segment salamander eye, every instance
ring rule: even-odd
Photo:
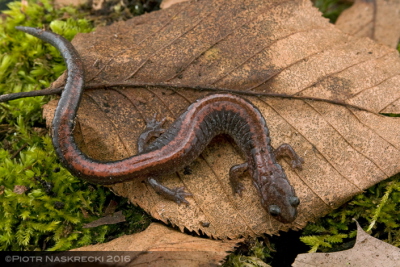
[[[289,202],[291,206],[296,207],[300,204],[300,201],[298,197],[292,196],[290,197],[289,198]]]
[[[273,216],[277,216],[281,214],[281,209],[276,205],[270,205],[269,208],[269,214]]]

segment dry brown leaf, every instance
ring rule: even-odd
[[[106,243],[88,246],[73,250],[74,251],[102,251],[106,252],[119,251],[123,252],[132,259],[129,263],[123,262],[119,264],[115,266],[150,266],[154,267],[159,266],[186,266],[190,267],[205,266],[217,266],[228,255],[227,251],[233,251],[236,244],[242,240],[219,241],[196,237],[184,234],[157,223],[152,223],[145,231],[136,234],[123,236]],[[125,257],[121,253],[120,257]]]
[[[385,117],[378,112],[398,112],[400,95],[400,62],[397,51],[367,39],[359,39],[346,35],[325,20],[309,1],[219,0],[204,0],[173,5],[172,7],[98,29],[92,33],[76,35],[73,43],[84,59],[88,84],[104,83],[109,84],[124,82],[147,84],[161,83],[174,86],[170,88],[150,86],[87,90],[79,109],[76,130],[77,141],[84,152],[97,160],[114,160],[126,158],[137,153],[136,142],[146,123],[157,113],[159,118],[166,117],[168,126],[190,103],[210,92],[175,88],[181,86],[225,88],[248,93],[280,93],[298,96],[314,97],[356,105],[370,111],[365,111],[324,102],[262,97],[246,97],[258,107],[264,116],[270,129],[273,147],[289,142],[305,160],[302,171],[293,171],[287,161],[280,161],[301,200],[298,218],[290,225],[282,224],[273,219],[262,209],[259,199],[250,179],[245,180],[246,190],[242,198],[233,194],[229,182],[228,173],[230,166],[244,162],[235,146],[220,136],[212,142],[200,157],[189,166],[191,172],[184,171],[163,177],[162,183],[168,187],[183,186],[193,194],[187,207],[163,199],[144,183],[136,181],[116,185],[112,187],[117,194],[127,197],[158,219],[189,230],[217,238],[251,236],[267,233],[274,234],[280,230],[299,229],[341,205],[353,196],[400,171],[400,127],[399,118]]]
[[[112,214],[107,215],[96,220],[91,222],[84,225],[83,228],[92,228],[103,225],[114,224],[121,222],[125,222],[126,220],[125,216],[123,215],[122,211],[119,211]]]
[[[356,242],[353,248],[344,251],[329,253],[319,253],[299,254],[296,258],[293,264],[294,267],[310,267],[314,266],[335,267],[340,266],[363,267],[367,266],[370,267],[393,266],[400,266],[400,249],[373,237],[367,234],[357,223],[357,235]]]
[[[173,5],[179,3],[186,2],[189,0],[163,0],[160,5],[160,8],[163,9],[168,8]]]
[[[111,200],[105,209],[104,214],[103,212],[103,216],[105,216],[113,214],[118,206],[118,203],[116,201],[112,200]]]
[[[353,6],[341,13],[335,25],[344,32],[357,37],[368,37],[380,43],[396,49],[399,42],[400,34],[400,0],[356,0]]]
[[[28,192],[28,188],[26,186],[20,185],[15,185],[13,191],[13,193],[20,194],[24,194],[27,190]]]

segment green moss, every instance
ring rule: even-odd
[[[308,224],[303,233],[302,241],[311,247],[310,251],[314,252],[318,250],[323,252],[339,250],[346,248],[343,244],[356,236],[356,227],[353,218],[357,220],[369,234],[392,245],[400,247],[400,176],[397,175],[370,188],[364,193],[357,196],[340,208],[314,223]]]
[[[120,205],[130,210],[126,215],[129,223],[97,227],[92,229],[83,229],[83,225],[102,216],[105,204],[114,196],[106,188],[89,185],[72,175],[60,165],[56,157],[51,140],[47,134],[41,114],[41,107],[49,101],[50,97],[36,97],[15,100],[0,104],[0,250],[65,250],[107,240],[107,235],[117,236],[123,233],[113,234],[122,227],[132,231],[145,227],[149,220],[140,212],[127,206],[125,201]],[[58,51],[53,47],[28,34],[15,30],[15,26],[20,25],[44,28],[48,28],[70,40],[79,32],[90,32],[93,28],[92,22],[84,18],[86,14],[69,7],[55,10],[49,0],[13,2],[8,5],[9,9],[4,11],[0,28],[0,94],[43,89],[47,87],[64,72],[65,65]]]
[[[335,23],[342,11],[348,8],[352,5],[351,1],[345,0],[313,0],[314,6],[316,6],[323,14],[323,16],[329,19],[331,23]]]
[[[237,249],[236,253],[229,255],[223,265],[223,266],[228,267],[240,267],[244,266],[253,267],[265,267],[269,266],[266,261],[271,258],[271,253],[273,252],[273,248],[268,247],[262,242],[257,239],[251,239],[247,241],[247,242]]]

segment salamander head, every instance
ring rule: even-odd
[[[297,208],[300,203],[299,199],[296,195],[294,190],[287,179],[285,174],[282,169],[282,172],[278,172],[271,175],[269,175],[274,177],[269,177],[268,180],[273,182],[266,183],[260,188],[261,198],[261,202],[264,209],[273,217],[277,220],[283,223],[290,223],[294,221],[297,215]]]

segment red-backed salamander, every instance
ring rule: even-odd
[[[16,27],[20,30],[35,36],[55,46],[61,53],[67,65],[68,73],[66,84],[55,112],[52,129],[53,143],[57,154],[61,161],[71,173],[92,183],[107,185],[139,179],[146,179],[156,192],[175,202],[189,204],[184,197],[192,195],[184,191],[184,187],[168,188],[160,184],[157,180],[157,176],[178,171],[182,169],[196,159],[214,137],[220,134],[229,134],[238,145],[246,159],[245,163],[231,167],[229,172],[231,184],[234,191],[240,195],[244,188],[240,181],[245,172],[249,173],[260,197],[263,208],[276,219],[283,223],[290,223],[294,221],[297,215],[297,207],[300,202],[288,180],[284,171],[276,159],[287,155],[291,160],[292,167],[301,169],[303,161],[288,144],[283,144],[274,150],[270,144],[269,130],[262,115],[258,109],[243,98],[230,94],[213,94],[198,100],[189,106],[185,112],[166,130],[160,128],[163,122],[151,121],[138,140],[139,154],[122,160],[107,162],[96,161],[83,154],[76,144],[73,135],[76,114],[81,98],[84,86],[84,73],[83,64],[78,53],[69,41],[51,32],[29,27]],[[154,142],[147,144],[152,135],[158,137]]]

